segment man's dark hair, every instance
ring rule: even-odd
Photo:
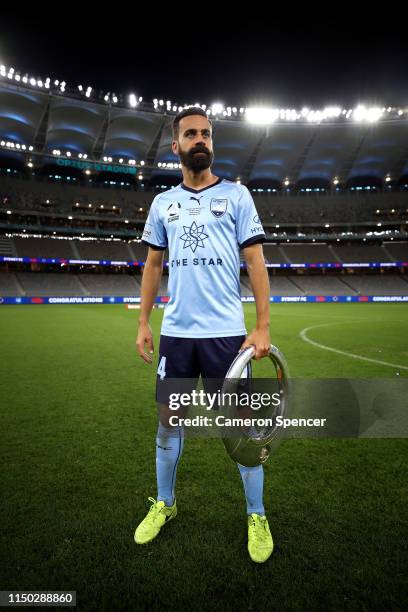
[[[173,138],[174,140],[178,140],[179,132],[179,124],[181,120],[185,117],[189,116],[198,115],[202,116],[208,119],[210,125],[212,125],[210,120],[208,118],[206,111],[199,107],[190,107],[185,109],[178,113],[174,119],[172,124]]]

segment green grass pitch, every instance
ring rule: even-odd
[[[239,472],[218,439],[187,439],[178,470],[177,497],[179,514],[152,543],[143,547],[133,544],[134,529],[149,507],[147,496],[156,495],[155,456],[156,411],[154,401],[155,370],[162,310],[155,310],[152,315],[156,351],[154,367],[144,364],[134,349],[138,312],[118,305],[1,307],[0,317],[2,355],[0,368],[1,400],[1,590],[76,590],[79,609],[221,609],[225,610],[402,609],[406,606],[407,530],[407,440],[399,439],[284,440],[265,467],[265,504],[276,548],[268,562],[260,566],[251,563],[246,548],[246,513]],[[287,356],[292,377],[394,377],[398,368],[377,364],[377,360],[403,365],[400,376],[408,376],[408,309],[404,304],[279,304],[271,306],[271,339]],[[304,328],[313,341],[376,361],[365,361],[307,344],[298,335]],[[255,307],[247,304],[245,311],[248,329],[255,323]]]

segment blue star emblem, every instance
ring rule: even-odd
[[[194,220],[190,227],[186,226],[183,226],[185,232],[179,238],[184,241],[183,249],[190,247],[193,253],[194,253],[199,246],[204,248],[204,241],[208,236],[204,231],[204,225],[198,226]]]

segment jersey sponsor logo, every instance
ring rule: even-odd
[[[263,228],[262,226],[258,226],[251,228],[251,230],[250,230],[252,234],[262,234],[264,233]]]
[[[205,248],[204,241],[208,236],[204,231],[204,225],[198,225],[194,220],[190,226],[183,226],[185,232],[179,237],[184,243],[182,248],[190,248],[193,253],[195,252],[198,247]]]
[[[258,214],[257,214],[253,217],[253,221],[257,224],[261,224],[261,221]]]
[[[168,216],[168,220],[167,218],[168,223],[179,219],[179,209],[181,208],[181,204],[177,202],[172,202],[174,203],[170,204],[167,210]]]
[[[222,263],[222,258],[194,257],[190,262],[187,258],[170,260],[169,267],[173,268],[184,267],[188,267],[191,263],[195,266],[199,265],[206,266],[206,265],[211,266],[222,266],[223,262]]]
[[[227,210],[227,207],[228,201],[225,197],[225,199],[219,198],[212,198],[210,204],[210,210],[213,215],[218,218],[224,215]]]

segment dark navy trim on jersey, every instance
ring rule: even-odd
[[[163,251],[167,249],[167,246],[164,247],[152,244],[152,243],[147,242],[147,241],[142,239],[142,243],[148,246],[154,250],[159,250],[157,251],[163,250]]]
[[[239,244],[240,249],[242,249],[246,247],[254,244],[261,243],[265,242],[266,238],[264,234],[260,234],[249,238],[240,245]]]
[[[181,188],[185,190],[196,194],[200,193],[217,185],[222,182],[223,178],[219,177],[216,182],[203,188],[198,190],[188,187],[183,183],[180,184]]]

